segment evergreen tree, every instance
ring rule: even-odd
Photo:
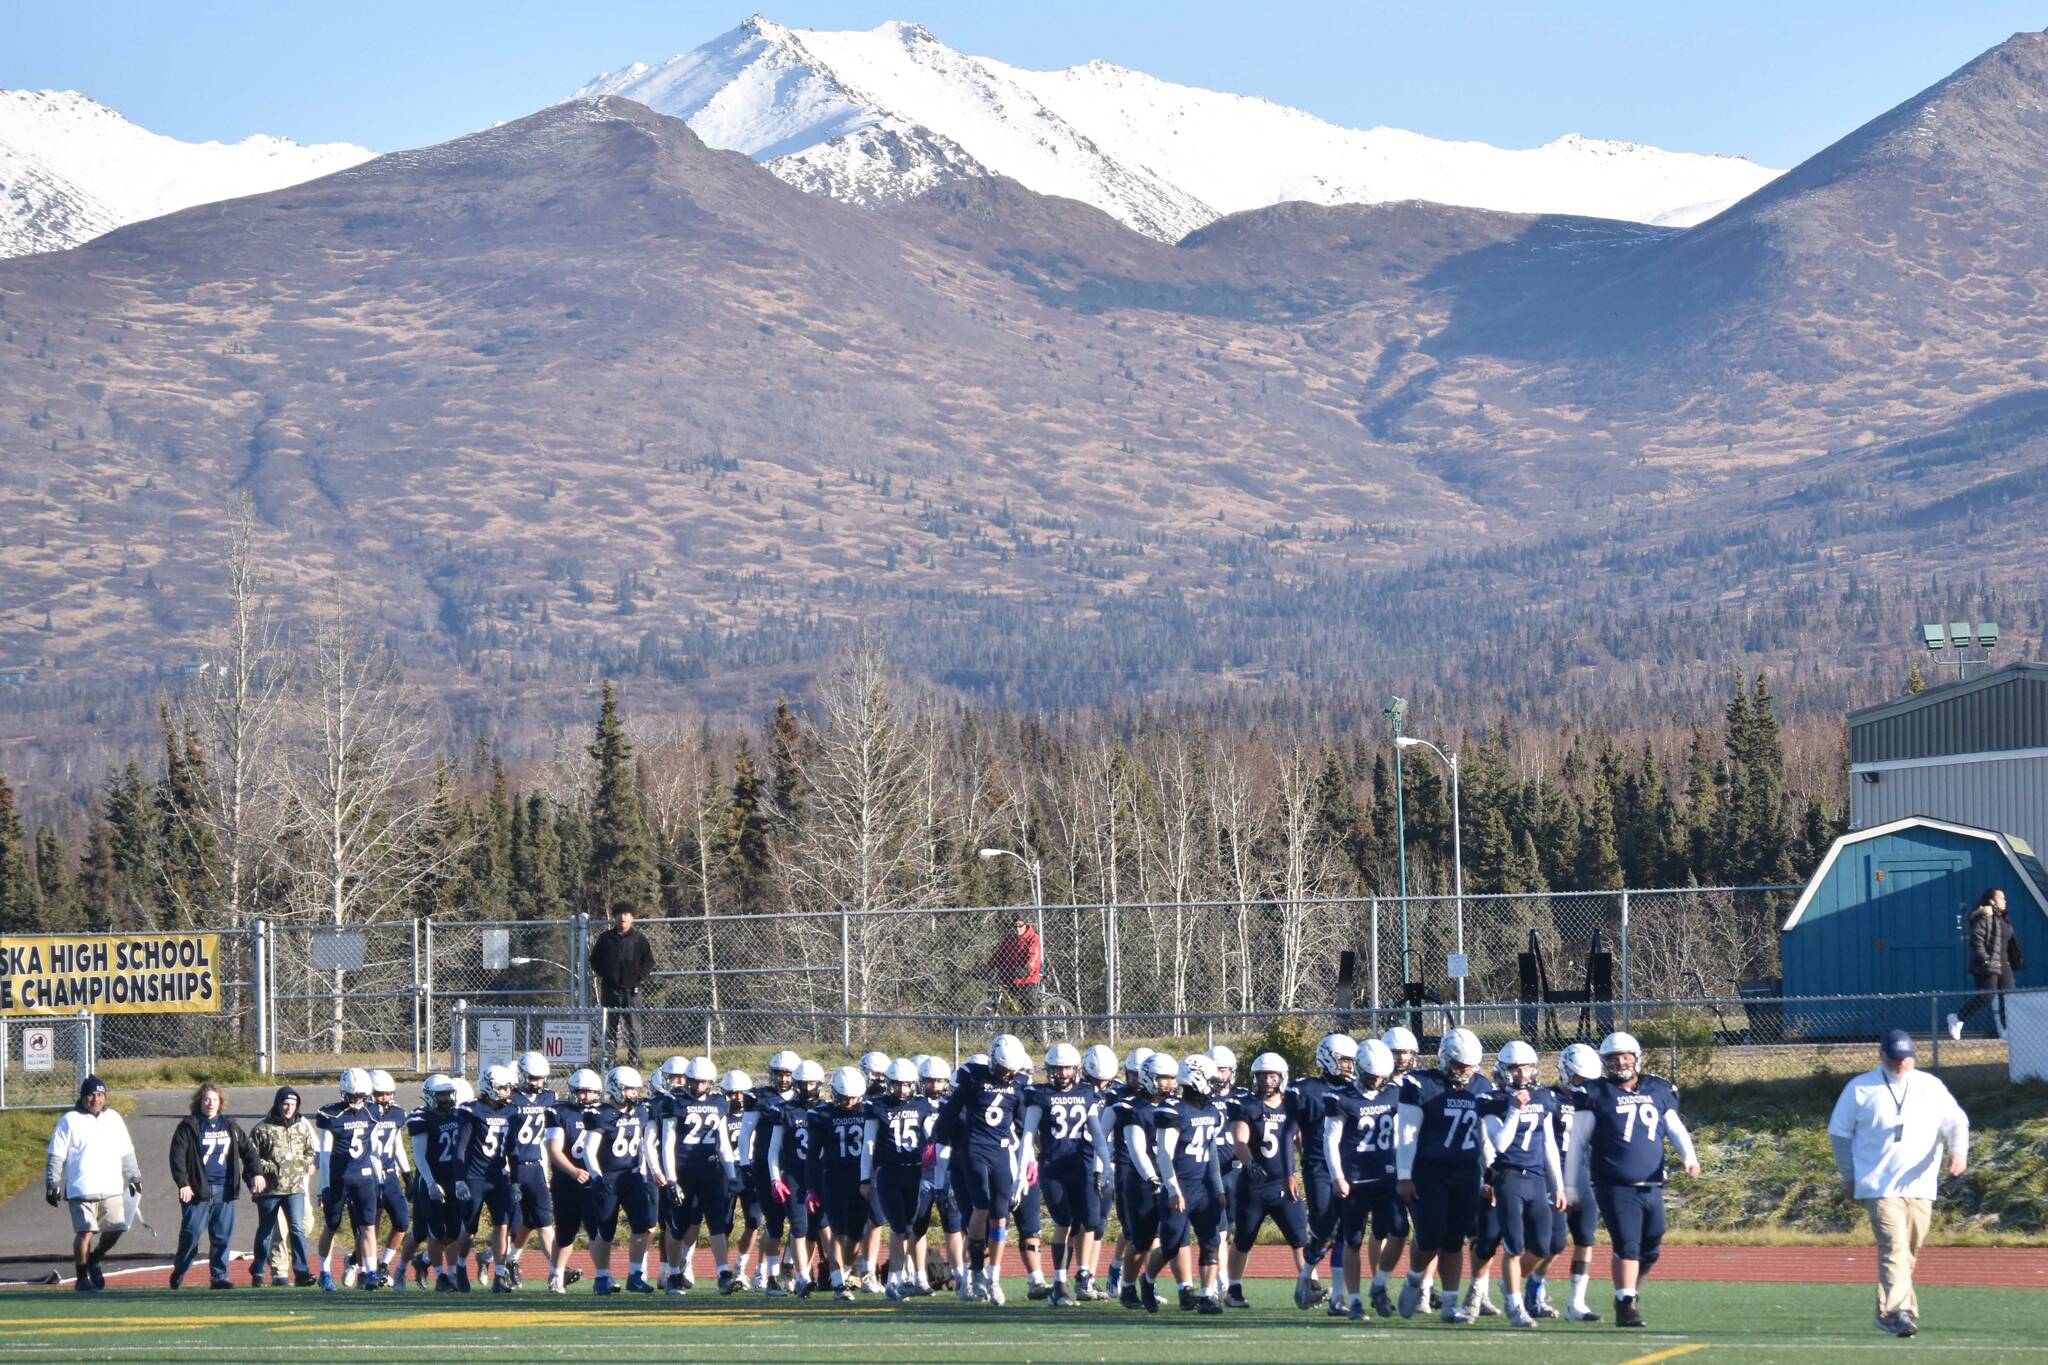
[[[769,865],[769,818],[762,808],[761,782],[755,771],[747,735],[741,733],[735,754],[733,778],[721,829],[717,856],[729,867],[737,889],[742,913],[757,908]]]
[[[71,871],[68,852],[63,839],[56,829],[46,825],[39,829],[35,843],[35,871],[44,927],[50,930],[70,930],[82,927],[77,887]]]
[[[104,932],[114,927],[120,894],[112,828],[105,817],[100,802],[95,801],[78,876],[78,901],[80,918],[87,931]]]
[[[110,781],[105,793],[105,813],[110,841],[111,866],[106,907],[109,925],[122,928],[148,928],[154,926],[155,880],[158,861],[158,827],[153,799],[145,783],[139,763],[131,760]]]
[[[801,729],[785,700],[778,700],[770,725],[770,798],[772,815],[785,828],[794,828],[802,820],[804,792],[802,769],[804,741]]]
[[[1623,885],[1622,866],[1616,844],[1616,833],[1613,804],[1603,783],[1596,783],[1581,820],[1579,843],[1573,877],[1573,889],[1584,891],[1620,889]]]
[[[445,758],[436,765],[431,813],[419,829],[419,858],[422,869],[411,895],[413,916],[459,917],[476,913],[468,858],[464,856],[472,837],[469,807],[455,795],[453,767]]]
[[[1790,827],[1782,741],[1766,676],[1759,674],[1741,716],[1741,728],[1732,728],[1728,740],[1730,771],[1740,775],[1730,785],[1734,794],[1728,869],[1735,884],[1780,884],[1792,876],[1792,832]]]
[[[477,814],[473,840],[467,854],[467,898],[474,902],[481,918],[495,918],[514,913],[511,904],[513,829],[512,801],[503,761],[494,755],[490,765],[491,783],[485,801]]]
[[[1923,677],[1919,658],[1917,654],[1911,657],[1908,678],[1904,689],[1906,695],[1916,695],[1924,691],[1926,685]]]
[[[552,804],[543,793],[536,791],[529,794],[524,803],[514,853],[516,913],[522,918],[535,919],[558,918],[564,911],[560,874],[562,852]]]
[[[157,923],[190,925],[209,923],[219,881],[216,853],[207,816],[208,782],[203,749],[195,731],[189,727],[181,734],[174,725],[167,705],[160,704],[165,772],[152,794],[161,862],[154,883]]]
[[[1361,884],[1368,883],[1370,870],[1370,841],[1364,828],[1365,820],[1336,747],[1325,743],[1323,751],[1323,767],[1318,782],[1317,802],[1319,822],[1330,844],[1339,850]]]
[[[1544,876],[1532,833],[1525,828],[1515,837],[1514,856],[1508,866],[1502,890],[1512,893],[1539,893],[1549,890],[1549,884]]]
[[[1702,729],[1694,726],[1687,754],[1684,783],[1687,802],[1684,819],[1686,879],[1682,881],[1672,880],[1669,885],[1712,884],[1716,863],[1716,852],[1720,817],[1719,812],[1720,786],[1708,738]]]
[[[41,899],[36,877],[30,865],[24,827],[16,808],[14,792],[0,773],[0,933],[30,933],[42,927]]]
[[[602,916],[613,902],[624,900],[645,908],[654,902],[658,888],[652,841],[641,812],[632,760],[633,750],[620,722],[612,682],[605,680],[600,714],[588,752],[596,765],[589,823],[589,854],[585,878],[586,910]]]
[[[1394,881],[1398,847],[1398,821],[1391,769],[1383,752],[1375,754],[1372,765],[1369,843],[1367,855],[1370,872],[1369,884],[1385,895],[1396,891]]]

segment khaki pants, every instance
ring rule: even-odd
[[[1912,1276],[1917,1254],[1926,1238],[1931,1218],[1932,1200],[1901,1197],[1861,1200],[1869,1216],[1876,1239],[1879,1275],[1876,1313],[1884,1317],[1901,1310],[1919,1314]]]

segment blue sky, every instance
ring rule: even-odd
[[[1026,66],[1055,67],[1101,58],[1180,82],[1269,97],[1349,126],[1393,125],[1435,135],[1526,147],[1570,131],[1790,165],[2019,30],[2048,24],[2048,9],[2037,3],[1760,3],[1668,4],[1172,3],[942,3],[938,0],[781,4],[762,12],[794,27],[869,27],[890,18],[916,19],[955,47]],[[0,3],[0,88],[76,88],[155,130],[191,140],[270,132],[307,141],[348,140],[386,151],[440,141],[557,101],[596,72],[693,48],[745,18],[746,7],[614,0],[600,5],[361,0],[346,4],[90,0],[86,3]]]

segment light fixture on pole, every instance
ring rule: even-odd
[[[1971,667],[1989,667],[1999,639],[1999,627],[1993,623],[1979,623],[1974,628],[1968,620],[1943,624],[1939,622],[1921,625],[1922,638],[1926,649],[1933,655],[1935,664],[1957,667],[1959,680],[1967,678]],[[1979,652],[1979,658],[1966,658],[1965,653],[1974,644]],[[1953,657],[1942,658],[1944,648],[1949,650]]]
[[[1427,748],[1445,762],[1450,772],[1452,789],[1454,858],[1454,896],[1456,911],[1456,952],[1463,968],[1465,954],[1464,940],[1461,823],[1459,793],[1459,755],[1454,752],[1447,752],[1433,743],[1414,736],[1396,736],[1397,750],[1415,747]],[[1466,1000],[1466,972],[1461,969],[1456,978],[1460,1023],[1464,1023],[1464,1012]]]

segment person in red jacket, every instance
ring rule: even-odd
[[[1028,920],[1020,917],[1015,920],[1012,930],[1000,940],[989,960],[989,969],[1008,990],[1022,1000],[1026,1009],[1036,1013],[1039,1007],[1043,953],[1041,938]]]

